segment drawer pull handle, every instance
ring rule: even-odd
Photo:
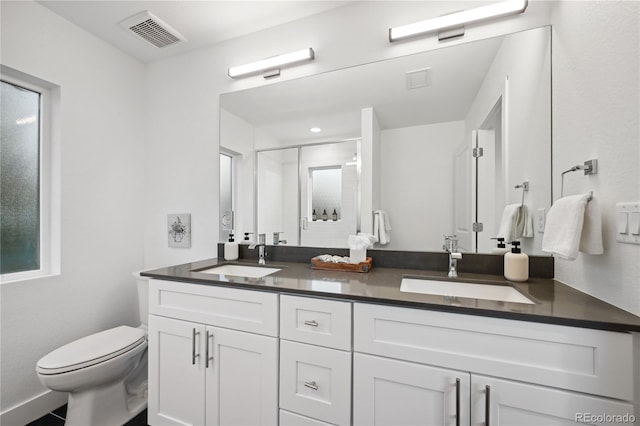
[[[304,382],[304,386],[309,388],[315,391],[319,390],[318,389],[318,386],[316,382],[314,381],[310,382]]]
[[[196,331],[196,328],[192,328],[192,365],[195,365],[196,361],[196,359],[199,355],[200,354],[196,354],[196,339],[197,337],[200,333]]]
[[[306,320],[305,319],[304,324],[309,326],[318,327],[319,323],[314,320]]]
[[[490,389],[491,389],[489,385],[486,385],[485,388],[485,426],[490,426]]]
[[[460,426],[460,382],[461,382],[459,378],[456,378],[456,426]]]
[[[211,335],[208,329],[206,332],[205,358],[205,368],[209,368],[210,360],[213,360],[213,358],[210,354],[210,348],[209,344],[210,338],[214,338],[212,332]]]

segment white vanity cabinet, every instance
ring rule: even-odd
[[[351,343],[351,303],[316,298],[280,295],[280,425],[306,424],[311,425],[349,425],[351,421],[351,366],[352,362]]]
[[[224,425],[231,424],[276,425],[278,420],[278,294],[157,280],[151,280],[149,291],[149,386],[148,421],[150,425]]]
[[[390,424],[495,425],[547,425],[580,422],[578,416],[593,413],[626,416],[634,414],[633,372],[634,368],[632,335],[628,334],[465,315],[355,303],[354,308],[354,380],[353,395],[354,425]]]

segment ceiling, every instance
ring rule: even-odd
[[[231,1],[213,0],[187,1],[183,0],[167,1],[115,1],[83,0],[73,1],[39,0],[38,3],[101,39],[111,44],[124,52],[145,62],[152,62],[279,25],[352,3],[354,1],[309,0],[295,1]],[[187,41],[162,48],[158,48],[148,42],[141,39],[119,26],[121,21],[142,11],[148,11],[185,37]]]

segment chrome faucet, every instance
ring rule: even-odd
[[[258,235],[258,241],[259,242],[250,244],[248,248],[251,249],[255,249],[257,245],[259,251],[258,258],[258,264],[264,265],[266,263],[265,260],[266,251],[265,253],[266,239],[266,234],[262,233]]]
[[[281,240],[280,238],[280,234],[284,232],[281,231],[279,232],[273,232],[273,245],[286,244],[287,244],[287,240]]]
[[[448,277],[453,278],[457,278],[457,260],[462,258],[462,253],[459,252],[457,245],[458,241],[455,235],[449,236],[445,236],[445,242],[442,248],[449,253],[449,268]]]

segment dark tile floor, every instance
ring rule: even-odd
[[[31,422],[26,426],[64,426],[67,406],[65,405],[61,407],[35,421]],[[147,411],[145,410],[142,412],[132,420],[125,424],[125,426],[147,426]]]

